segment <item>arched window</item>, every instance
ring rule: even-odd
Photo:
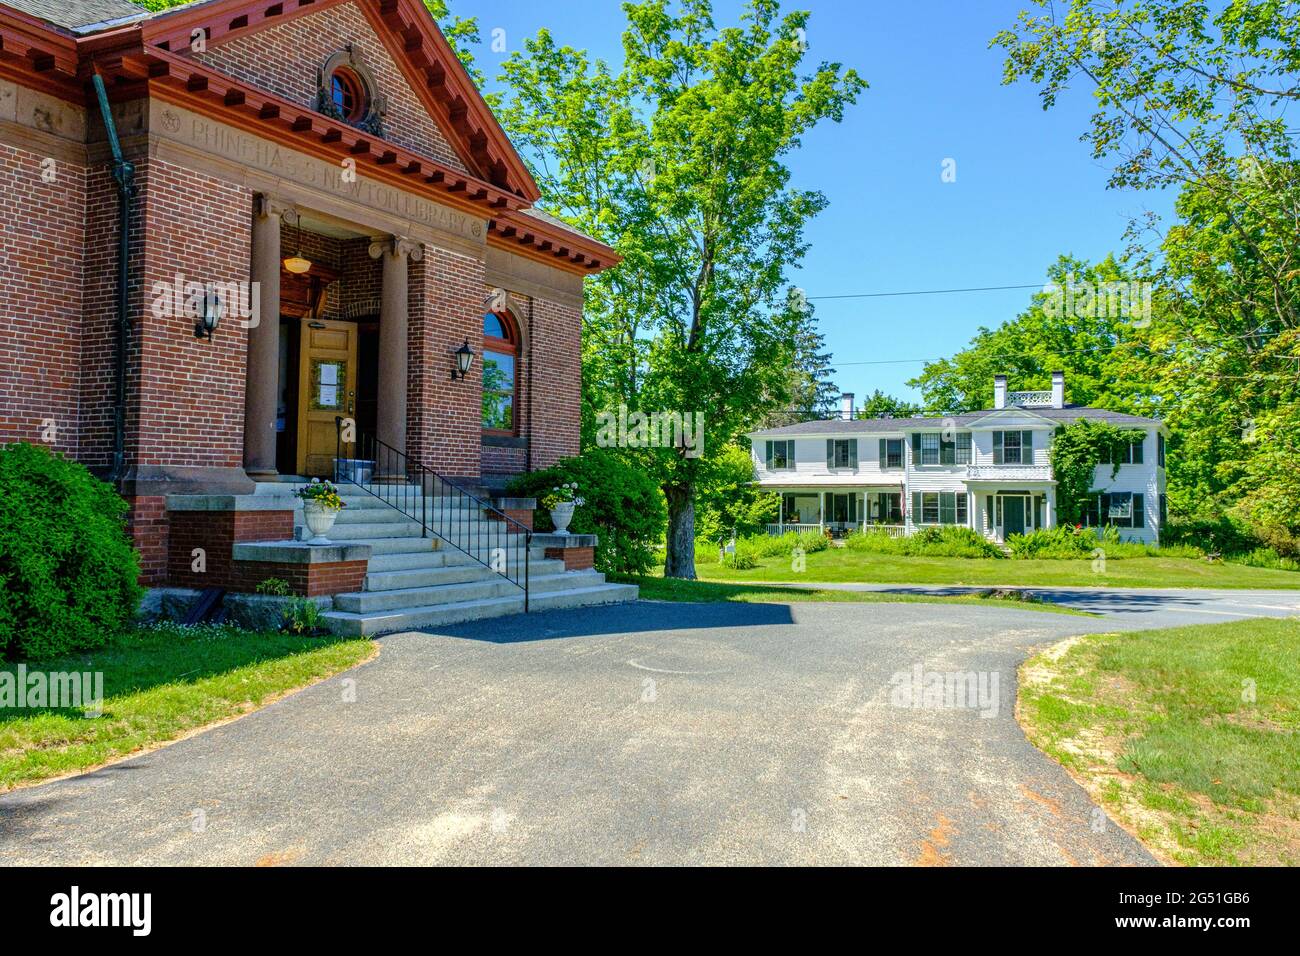
[[[520,344],[518,333],[510,316],[502,313],[486,313],[483,322],[482,362],[483,372],[482,407],[483,431],[492,433],[514,435],[517,427],[514,410],[517,387],[517,372]]]
[[[364,86],[355,73],[345,67],[338,67],[330,77],[331,89],[331,100],[345,122],[354,123],[362,116],[367,106]]]

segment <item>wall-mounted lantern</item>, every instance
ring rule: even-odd
[[[194,333],[196,338],[206,338],[211,341],[215,330],[218,326],[224,311],[224,304],[216,292],[209,288],[198,299]]]
[[[455,358],[456,367],[452,371],[452,380],[463,380],[467,375],[472,365],[474,354],[466,339],[464,344],[452,353]]]

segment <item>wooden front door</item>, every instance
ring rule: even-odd
[[[335,417],[354,417],[356,401],[358,332],[355,323],[302,318],[301,330],[297,468],[300,475],[333,478],[337,444]],[[350,450],[345,448],[344,455],[350,457]]]

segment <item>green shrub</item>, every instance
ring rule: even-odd
[[[929,526],[922,528],[904,540],[906,554],[914,556],[931,556],[977,558],[1000,558],[1004,555],[997,545],[972,528],[957,526]]]
[[[1258,548],[1251,551],[1230,556],[1229,561],[1255,567],[1279,570],[1300,571],[1300,560],[1281,556],[1273,548]]]
[[[845,539],[846,547],[863,552],[909,556],[929,556],[975,558],[1000,558],[1004,556],[998,546],[973,529],[959,526],[922,526],[909,536],[893,536],[886,530],[875,528],[850,533]]]
[[[1052,528],[1038,529],[1027,533],[1009,535],[1005,541],[1014,559],[1074,559],[1088,557],[1102,544],[1095,528],[1079,528],[1067,525]]]
[[[540,498],[557,485],[574,482],[586,504],[576,509],[568,530],[576,534],[597,534],[599,538],[595,559],[596,567],[609,573],[644,574],[656,563],[656,548],[663,542],[667,526],[667,514],[662,493],[651,478],[634,463],[611,449],[593,448],[578,456],[562,460],[550,468],[517,477],[509,484],[508,495]],[[539,509],[534,520],[539,531],[552,531],[549,514]]]
[[[138,560],[125,531],[126,502],[107,484],[93,477],[85,467],[41,446],[20,443],[0,446],[0,655],[9,660],[42,659],[100,647],[131,621],[141,597]]]
[[[1222,554],[1241,554],[1250,553],[1261,547],[1261,543],[1244,523],[1235,517],[1225,515],[1214,518],[1170,522],[1161,532],[1162,545],[1189,545],[1206,552],[1216,552]]]
[[[309,598],[299,597],[289,602],[283,613],[283,629],[293,634],[313,636],[321,633],[326,630],[323,612],[318,604]]]

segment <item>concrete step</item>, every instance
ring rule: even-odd
[[[444,550],[445,544],[435,537],[422,538],[417,535],[413,536],[395,536],[368,538],[348,538],[348,544],[360,544],[369,545],[372,549],[372,561],[377,557],[384,555],[407,554],[428,555],[435,552]]]
[[[523,592],[517,589],[514,594],[502,597],[405,608],[381,613],[363,614],[336,610],[326,612],[323,616],[332,630],[341,635],[370,636],[405,630],[423,629],[520,613],[524,610]],[[532,594],[530,602],[531,611],[619,603],[636,600],[639,592],[635,585],[603,583],[595,586]]]
[[[370,570],[365,581],[365,591],[377,591],[429,587],[440,585],[492,579],[500,576],[489,567],[466,558],[466,562],[438,567],[422,567],[394,570]],[[564,572],[563,562],[558,560],[529,561],[530,579]]]
[[[325,536],[332,541],[353,541],[363,539],[374,539],[400,537],[421,538],[421,524],[405,521],[387,521],[344,523],[336,523]]]
[[[345,593],[334,595],[334,608],[339,611],[362,614],[391,611],[405,608],[488,599],[505,596],[516,590],[522,594],[522,589],[513,582],[484,568],[488,576],[460,583],[452,583],[429,586]],[[530,594],[534,596],[549,591],[598,586],[604,582],[603,574],[593,571],[584,571],[542,575],[530,579]]]

